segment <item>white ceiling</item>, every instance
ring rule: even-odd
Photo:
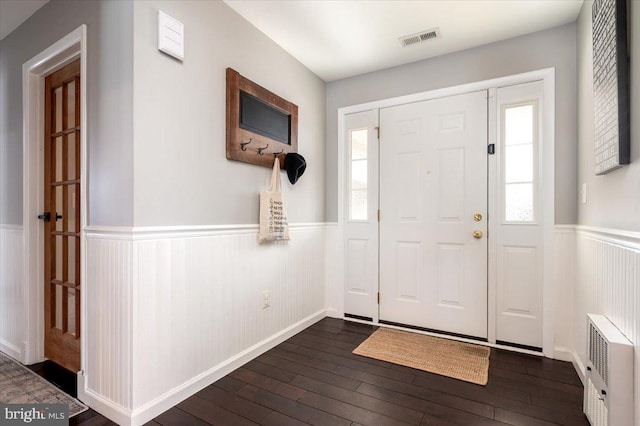
[[[558,26],[575,21],[584,0],[411,0],[343,0],[339,1],[269,0],[223,0],[232,8],[324,80],[330,81],[416,61]],[[441,38],[402,48],[398,38],[430,29],[440,27]]]
[[[550,28],[575,21],[584,0],[223,0],[232,8],[324,80],[330,81],[416,61]],[[4,38],[49,0],[0,0],[0,40]],[[439,27],[441,38],[402,48],[398,38],[430,29]]]
[[[0,40],[2,40],[19,26],[45,4],[50,0],[0,0]]]

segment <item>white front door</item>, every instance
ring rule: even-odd
[[[380,109],[380,292],[379,321],[412,326],[483,339],[487,337],[487,91],[472,93]]]

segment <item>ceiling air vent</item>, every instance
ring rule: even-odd
[[[423,31],[419,33],[414,34],[399,38],[404,48],[405,47],[429,40],[439,38],[440,36],[440,32],[439,28],[435,28],[429,30]]]

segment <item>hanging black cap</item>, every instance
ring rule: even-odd
[[[283,166],[286,170],[289,180],[291,184],[295,184],[305,171],[306,167],[306,162],[303,156],[297,153],[286,153]]]

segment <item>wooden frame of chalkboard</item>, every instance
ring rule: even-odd
[[[285,153],[297,152],[298,120],[298,106],[278,96],[243,76],[231,68],[227,68],[226,73],[227,84],[226,103],[226,159],[240,161],[267,167],[273,167],[275,157],[279,157],[282,166]]]
[[[594,143],[595,173],[600,176],[630,162],[630,118],[628,45],[627,24],[627,0],[596,0],[592,7],[593,68],[594,108]]]

